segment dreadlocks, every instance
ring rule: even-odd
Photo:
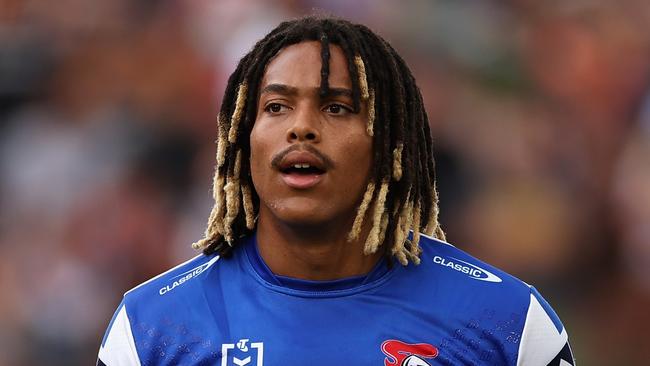
[[[367,133],[373,137],[373,166],[367,187],[347,240],[357,240],[361,234],[364,220],[369,219],[372,225],[365,242],[364,253],[375,253],[384,242],[386,253],[395,256],[401,264],[418,263],[421,250],[418,244],[421,232],[445,241],[445,237],[438,220],[438,197],[436,189],[432,143],[427,116],[420,92],[410,71],[403,60],[387,42],[364,26],[333,18],[308,17],[282,23],[256,44],[252,50],[241,59],[235,71],[229,78],[218,119],[217,161],[213,186],[213,196],[215,200],[204,238],[193,244],[194,248],[227,256],[239,238],[253,232],[259,207],[259,198],[253,188],[249,165],[250,147],[249,138],[256,116],[259,87],[268,63],[282,48],[304,41],[317,41],[321,43],[321,75],[320,94],[329,92],[329,74],[330,44],[339,45],[345,55],[352,84],[353,111],[358,114],[362,102],[367,104],[368,112]],[[411,242],[406,238],[411,229],[414,233]]]

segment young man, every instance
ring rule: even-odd
[[[407,66],[389,44],[365,27],[336,19],[310,17],[280,24],[245,56],[229,80],[218,120],[217,166],[214,181],[215,206],[210,216],[205,238],[194,244],[203,254],[127,292],[112,320],[100,348],[98,365],[399,365],[574,365],[565,330],[552,309],[534,288],[444,242],[444,234],[439,225],[431,137],[421,95]]]

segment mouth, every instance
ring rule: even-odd
[[[278,165],[278,168],[281,174],[282,179],[289,187],[297,189],[307,189],[315,186],[320,182],[327,171],[326,165],[324,161],[308,151],[292,151],[286,155]]]
[[[321,169],[308,163],[297,163],[285,168],[280,169],[281,173],[291,175],[295,174],[296,175],[314,175],[325,174],[324,170]]]

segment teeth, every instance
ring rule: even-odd
[[[294,164],[294,166],[293,167],[298,169],[303,168],[310,168],[310,164]]]

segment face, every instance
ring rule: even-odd
[[[331,44],[329,85],[332,92],[325,96],[319,96],[321,66],[320,43],[311,41],[289,46],[279,52],[268,65],[261,83],[256,120],[250,137],[251,155],[251,173],[254,186],[260,198],[259,220],[273,220],[290,225],[345,225],[353,220],[367,184],[372,160],[372,138],[366,133],[367,109],[363,104],[360,113],[354,113],[351,94],[352,84],[347,68],[347,61],[340,47]]]

